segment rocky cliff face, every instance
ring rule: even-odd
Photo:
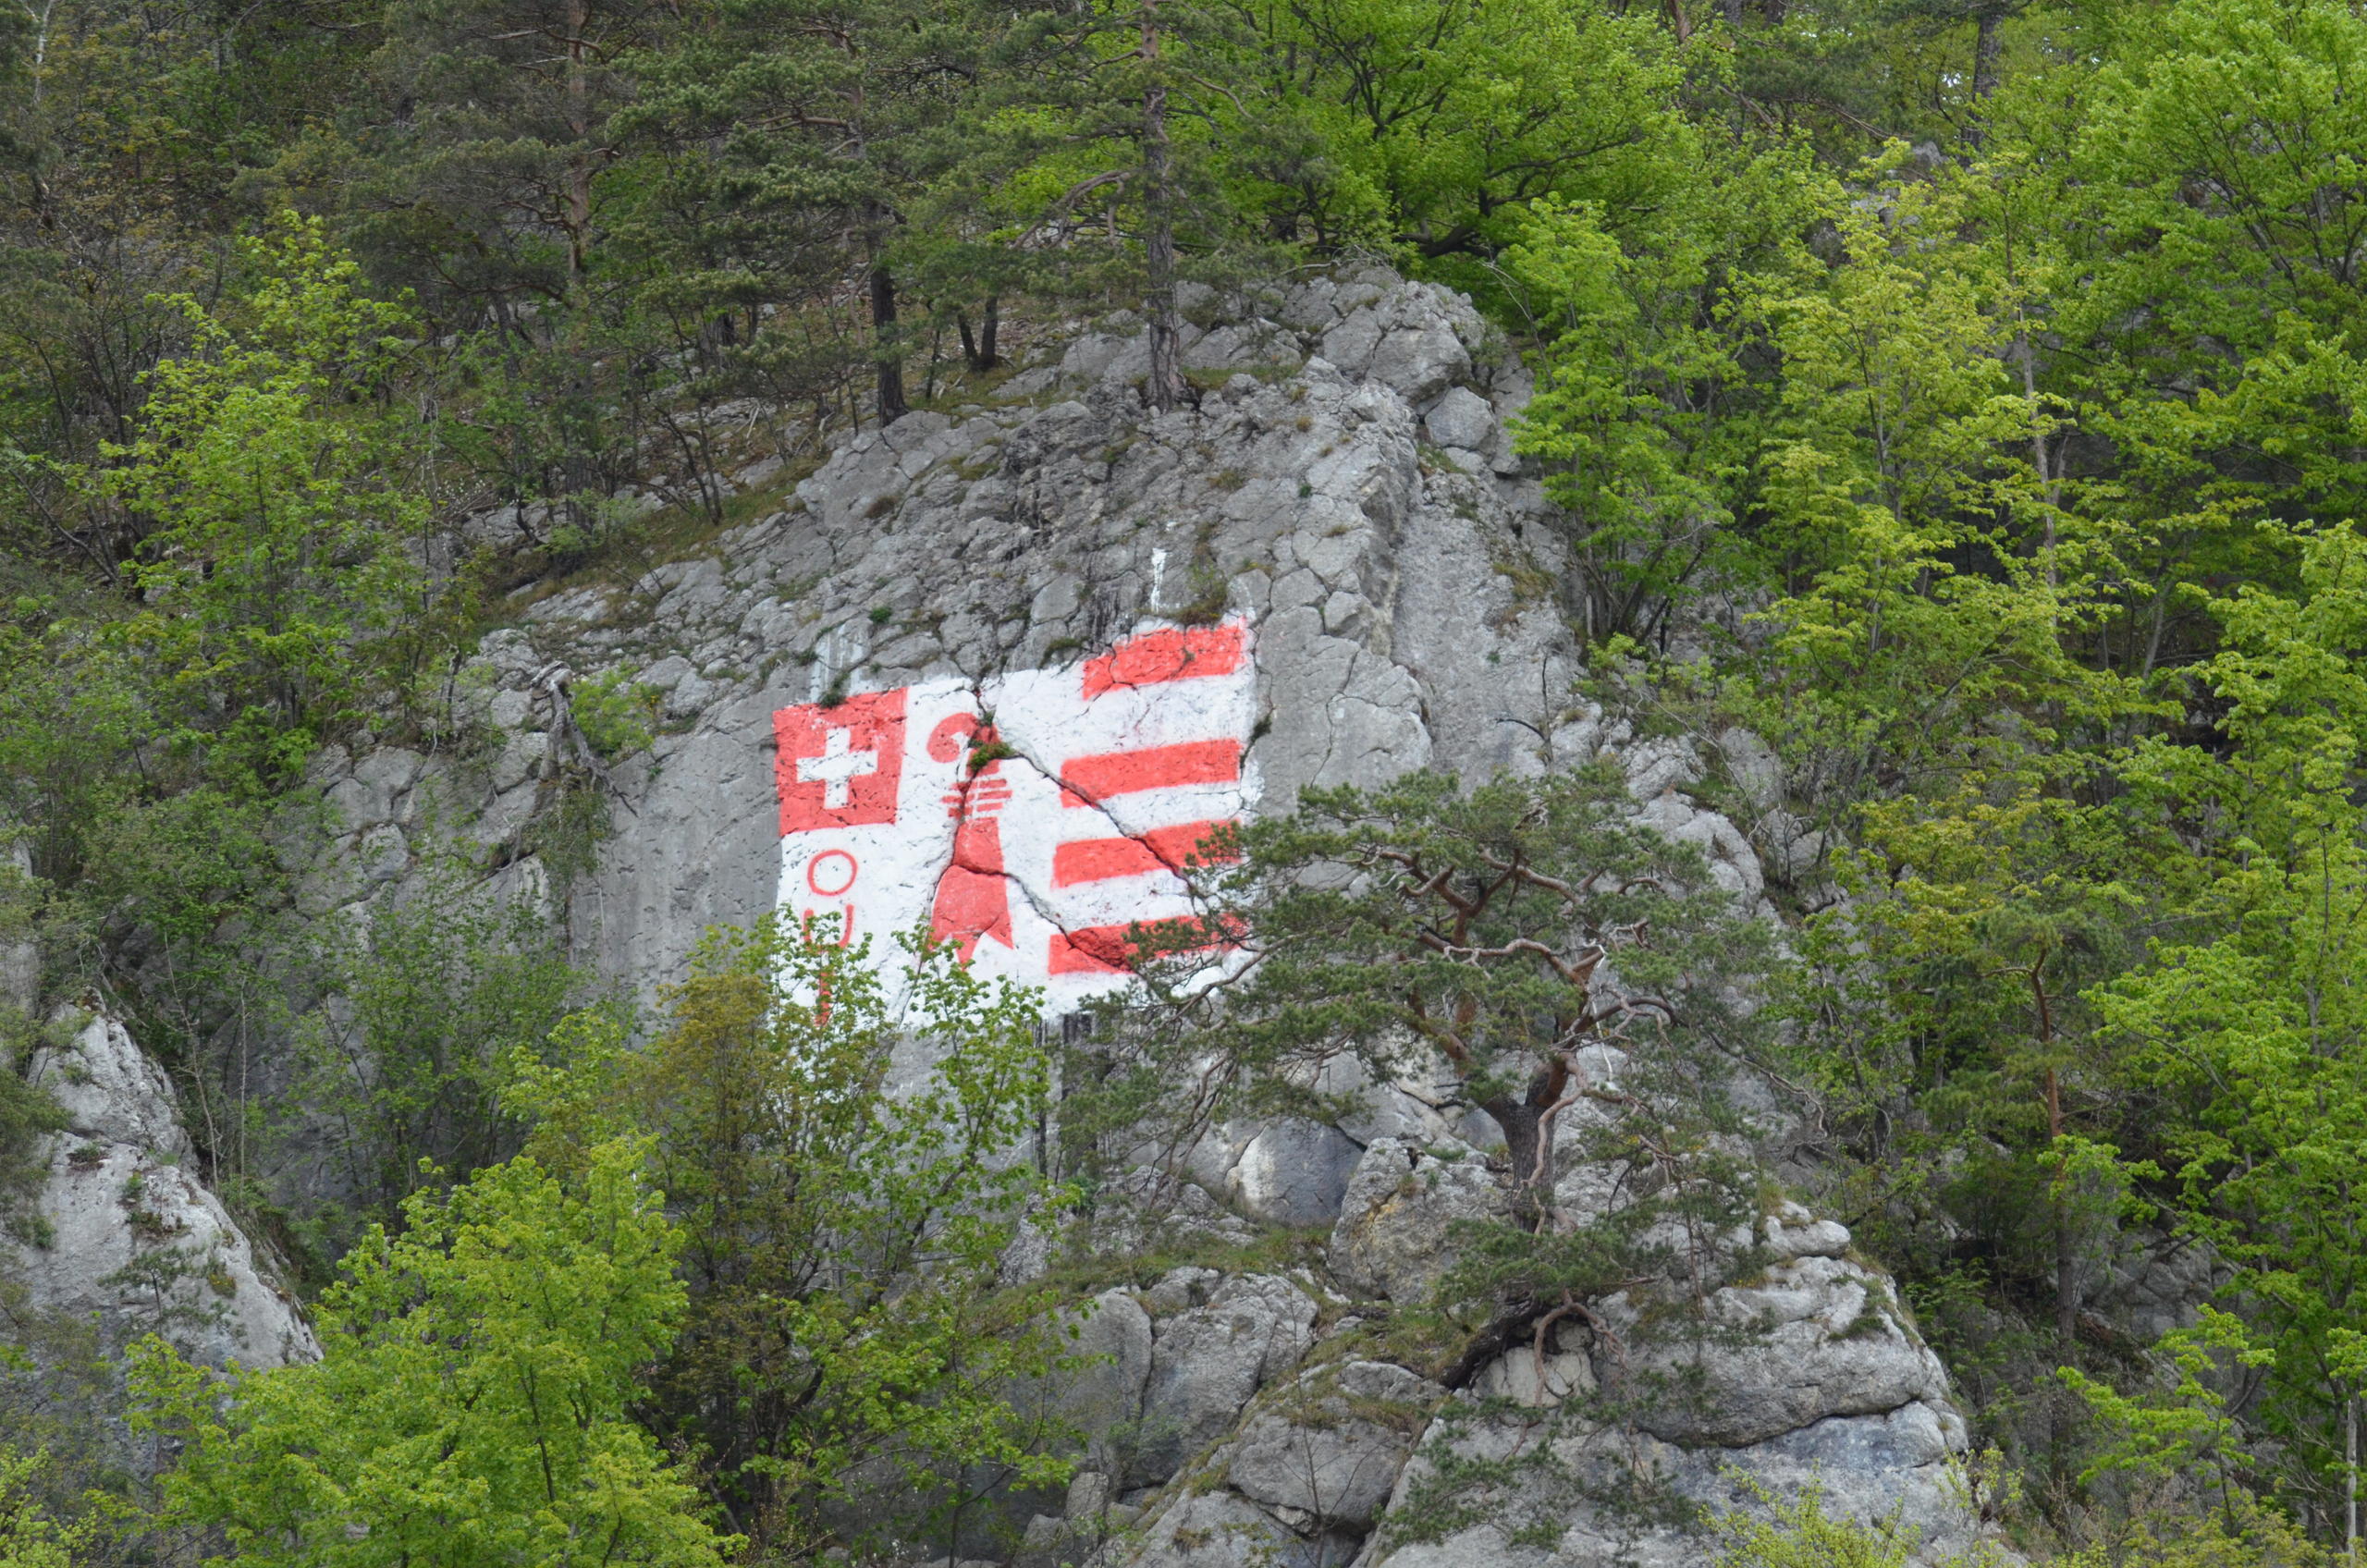
[[[1129,320],[1105,322],[978,404],[857,435],[767,514],[617,594],[585,589],[548,596],[484,644],[464,684],[490,739],[463,758],[384,749],[325,757],[318,779],[346,834],[307,896],[322,912],[398,896],[439,833],[473,840],[506,887],[559,900],[584,957],[644,988],[674,976],[703,930],[784,906],[851,918],[860,933],[931,924],[993,969],[1047,985],[1057,1005],[1119,982],[1108,932],[1177,906],[1171,867],[1211,820],[1287,808],[1306,784],[1372,784],[1417,766],[1520,773],[1618,757],[1650,822],[1702,848],[1719,881],[1748,907],[1766,908],[1754,834],[1781,850],[1780,783],[1741,739],[1727,765],[1763,808],[1749,832],[1687,796],[1702,759],[1684,747],[1639,744],[1572,693],[1579,658],[1562,613],[1563,547],[1505,427],[1528,385],[1465,300],[1380,273],[1307,282],[1196,333],[1187,361],[1210,387],[1199,408],[1147,418],[1133,390],[1146,346]],[[1792,1206],[1695,1250],[1686,1274],[1705,1331],[1679,1341],[1633,1334],[1674,1279],[1541,1329],[1449,1387],[1383,1330],[1437,1280],[1453,1224],[1497,1207],[1482,1121],[1432,1084],[1374,1084],[1341,1123],[1225,1127],[1197,1151],[1180,1232],[1225,1242],[1269,1224],[1330,1229],[1326,1270],[1230,1273],[1194,1266],[1099,1298],[1086,1346],[1109,1358],[1058,1395],[1091,1439],[1068,1497],[1026,1502],[993,1559],[1203,1568],[1271,1561],[1422,1567],[1704,1562],[1679,1507],[1816,1482],[1860,1518],[1895,1513],[1925,1533],[1931,1560],[1972,1539],[1978,1524],[1944,1480],[1966,1439],[1941,1371],[1881,1270],[1851,1254],[1847,1231]],[[614,832],[587,873],[562,879],[539,848],[568,735],[562,691],[605,674],[654,688],[666,731],[608,778]],[[1616,1190],[1573,1154],[1559,1201],[1582,1208]]]
[[[68,1044],[37,1051],[29,1076],[67,1112],[68,1128],[49,1140],[47,1179],[31,1205],[42,1244],[11,1246],[7,1275],[27,1287],[26,1307],[96,1324],[103,1345],[120,1347],[144,1332],[161,1332],[193,1358],[214,1366],[264,1367],[317,1358],[319,1350],[292,1298],[195,1170],[195,1151],[169,1082],[116,1018],[96,1010],[86,1014]]]

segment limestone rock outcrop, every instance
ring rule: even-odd
[[[1448,1390],[1405,1368],[1388,1362],[1354,1360],[1303,1374],[1265,1403],[1223,1455],[1224,1480],[1234,1491],[1303,1531],[1312,1527],[1344,1529],[1362,1536],[1377,1522],[1417,1436]]]
[[[1473,1151],[1460,1148],[1452,1158],[1395,1138],[1378,1138],[1367,1146],[1346,1189],[1330,1246],[1330,1264],[1336,1277],[1352,1289],[1401,1303],[1420,1304],[1431,1294],[1454,1260],[1457,1226],[1502,1217],[1506,1209],[1502,1187],[1482,1159]]]
[[[97,1011],[88,1015],[67,1045],[36,1051],[28,1076],[59,1103],[69,1118],[67,1129],[51,1138],[47,1179],[31,1203],[39,1243],[11,1246],[6,1271],[25,1287],[30,1309],[96,1320],[103,1342],[118,1346],[145,1332],[159,1332],[194,1359],[218,1366],[268,1367],[318,1358],[319,1348],[295,1303],[222,1203],[193,1170],[194,1150],[170,1083],[117,1018]]]
[[[436,824],[457,824],[505,889],[551,901],[589,964],[644,992],[675,977],[703,931],[853,884],[863,849],[791,864],[783,853],[788,779],[835,824],[893,800],[886,728],[925,687],[963,692],[966,705],[894,754],[949,778],[973,735],[997,728],[1010,767],[1049,773],[1062,718],[1017,695],[1059,685],[1132,699],[1144,649],[1200,665],[1152,673],[1241,696],[1221,735],[1176,732],[1147,698],[1128,710],[1124,745],[1210,771],[1164,776],[1177,789],[1220,781],[1229,810],[1286,812],[1306,785],[1377,785],[1414,767],[1524,774],[1616,759],[1648,824],[1697,847],[1740,906],[1768,913],[1767,879],[1798,855],[1772,754],[1748,736],[1643,741],[1576,692],[1580,649],[1562,612],[1570,553],[1514,428],[1531,385],[1465,300],[1377,270],[1277,289],[1234,311],[1196,309],[1186,360],[1207,389],[1196,407],[1150,416],[1134,390],[1147,359],[1139,322],[1110,317],[972,403],[856,434],[754,520],[621,587],[576,586],[522,605],[517,625],[488,637],[460,683],[484,737],[472,753],[430,757],[386,749],[325,758],[317,782],[343,822],[339,851],[307,896],[323,912],[399,895]],[[1633,1333],[1647,1288],[1502,1353],[1452,1391],[1383,1329],[1417,1315],[1450,1265],[1460,1227],[1503,1212],[1487,1123],[1445,1084],[1324,1084],[1352,1108],[1335,1121],[1221,1126],[1196,1151],[1178,1236],[1221,1250],[1254,1240],[1261,1224],[1329,1236],[1328,1274],[1232,1262],[1104,1293],[1083,1331],[1096,1361],[1052,1398],[1086,1434],[1069,1499],[1031,1499],[1005,1554],[1024,1568],[1239,1568],[1277,1562],[1413,1568],[1699,1563],[1705,1553],[1674,1514],[1737,1504],[1736,1474],[1781,1489],[1814,1481],[1858,1518],[1898,1513],[1942,1553],[1978,1531],[1946,1478],[1967,1439],[1938,1366],[1883,1276],[1832,1221],[1782,1208],[1721,1251],[1693,1340]],[[595,677],[637,685],[660,720],[653,745],[603,771],[611,835],[583,864],[559,865],[546,826],[567,751],[565,690]],[[1020,920],[1061,907],[1061,857],[1036,870],[980,859],[966,795],[929,790],[941,912],[992,876]],[[1447,1455],[1495,1460],[1542,1455],[1452,1530],[1416,1526]],[[1555,1203],[1588,1214],[1620,1201],[1627,1173],[1570,1158],[1561,1163]],[[1073,790],[1114,825],[1087,858],[1188,852]],[[787,711],[853,715],[784,762]],[[1714,764],[1736,784],[1749,830],[1692,793]],[[1642,1487],[1672,1503],[1647,1521],[1603,1501]],[[951,928],[992,952],[1018,945],[983,916]]]

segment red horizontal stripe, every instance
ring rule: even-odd
[[[1054,933],[1049,940],[1048,965],[1051,974],[1102,974],[1128,972],[1140,950],[1132,939],[1135,925],[1110,925]],[[1143,923],[1140,928],[1164,936],[1171,934],[1208,938],[1178,950],[1200,950],[1227,945],[1194,919],[1180,918]]]
[[[1155,828],[1137,836],[1077,840],[1056,845],[1053,862],[1053,884],[1063,887],[1164,870],[1180,871],[1199,851],[1203,841],[1230,822],[1202,821]]]
[[[1173,786],[1238,781],[1242,746],[1237,741],[1224,740],[1089,755],[1072,759],[1059,770],[1064,806],[1087,806],[1116,795]]]
[[[1243,628],[1234,625],[1162,631],[1135,637],[1117,645],[1108,655],[1086,661],[1083,674],[1083,695],[1087,701],[1114,689],[1233,673],[1242,667],[1245,644]]]

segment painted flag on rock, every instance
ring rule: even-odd
[[[1129,927],[1193,914],[1180,872],[1211,833],[1238,819],[1255,789],[1245,769],[1256,700],[1247,627],[1231,623],[1147,631],[1070,669],[1026,671],[977,685],[950,679],[780,709],[775,717],[783,868],[778,902],[787,913],[836,915],[848,934],[870,936],[882,960],[894,958],[893,935],[924,927],[957,947],[981,972],[1044,986],[1055,1013],[1124,981]]]

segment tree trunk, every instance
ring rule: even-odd
[[[590,136],[591,125],[585,37],[590,26],[590,0],[570,0],[566,12],[568,31],[566,89],[570,131],[577,145],[569,154],[567,200],[570,276],[581,277],[586,269],[591,202],[591,159],[583,144]]]
[[[999,321],[999,297],[990,296],[987,299],[979,334],[974,338],[971,324],[965,312],[956,311],[956,322],[965,361],[972,372],[983,372],[993,369],[1000,361],[997,347]]]
[[[2358,1449],[2358,1420],[2357,1401],[2347,1388],[2343,1390],[2346,1470],[2345,1480],[2345,1556],[2353,1563],[2357,1562],[2359,1546]]]
[[[871,318],[875,337],[877,418],[883,428],[909,411],[904,391],[901,355],[895,343],[897,316],[895,288],[891,274],[883,266],[874,266],[868,278]]]
[[[2075,1341],[2079,1303],[2079,1284],[2069,1172],[2058,1170],[2054,1186],[2054,1206],[2058,1337],[2064,1353],[2068,1354]],[[2051,1138],[2059,1142],[2062,1135],[2059,1085],[2055,1070],[2050,1065],[2045,1072],[2044,1087]]]
[[[1540,1228],[1547,1206],[1543,1194],[1550,1192],[1552,1181],[1551,1151],[1542,1144],[1541,1108],[1508,1096],[1481,1103],[1481,1108],[1498,1125],[1504,1136],[1512,1177],[1512,1219],[1524,1229],[1534,1231]],[[1541,1157],[1543,1181],[1531,1180],[1539,1173]]]
[[[1513,1219],[1531,1231],[1541,1230],[1551,1211],[1556,1171],[1547,1117],[1560,1100],[1571,1079],[1569,1064],[1557,1060],[1536,1071],[1521,1096],[1499,1096],[1480,1103],[1480,1109],[1496,1122],[1504,1135],[1513,1185]]]
[[[1186,401],[1189,390],[1181,367],[1180,327],[1175,301],[1175,260],[1171,151],[1167,125],[1167,91],[1159,72],[1159,0],[1145,0],[1141,15],[1141,55],[1150,77],[1144,96],[1142,127],[1146,207],[1147,313],[1149,319],[1149,367],[1144,398],[1153,410],[1164,412]]]
[[[1985,104],[1998,85],[1998,67],[2002,48],[2001,27],[2005,12],[1993,6],[1985,7],[1978,14],[1971,91],[1976,103]]]

